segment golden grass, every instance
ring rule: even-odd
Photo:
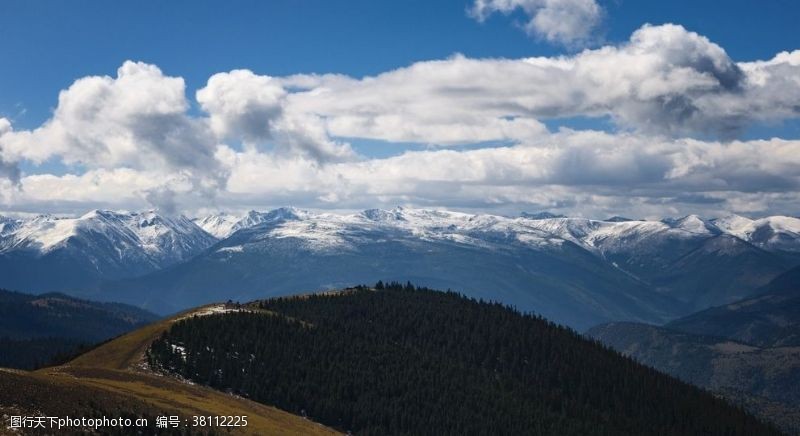
[[[13,373],[18,387],[21,377],[40,388],[45,383],[55,392],[64,387],[79,395],[83,389],[89,396],[93,392],[102,392],[115,399],[123,398],[164,415],[178,414],[183,419],[189,419],[193,416],[234,416],[247,415],[248,427],[232,429],[237,434],[272,435],[322,435],[339,434],[333,430],[295,415],[239,397],[149,371],[144,364],[146,349],[175,321],[215,306],[209,305],[179,314],[171,318],[159,321],[112,340],[62,366],[46,368],[33,372],[16,371],[7,373],[9,378]],[[3,372],[0,370],[0,388],[3,381]]]

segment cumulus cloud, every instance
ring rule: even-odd
[[[762,212],[780,210],[800,198],[800,142],[786,140],[719,142],[659,139],[633,134],[565,131],[531,144],[460,151],[446,149],[442,150],[407,152],[399,156],[318,167],[304,159],[287,159],[264,153],[224,151],[220,157],[231,168],[230,193],[251,203],[267,202],[275,205],[292,198],[292,203],[325,208],[356,208],[409,203],[420,205],[491,208],[534,204],[560,208],[571,213],[595,212],[600,215],[625,211],[652,214],[674,211],[716,213],[722,208],[741,210],[740,198],[760,192],[773,200],[758,201]]]
[[[12,130],[12,126],[10,121],[6,118],[2,117],[0,117],[0,136],[4,135],[4,134],[9,132]]]
[[[336,162],[320,165],[311,157],[220,147],[215,156],[230,174],[225,194],[216,198],[214,203],[192,193],[190,181],[177,176],[164,188],[154,173],[131,169],[93,170],[81,176],[32,175],[22,178],[24,189],[5,201],[29,211],[39,208],[77,209],[88,202],[105,207],[134,208],[146,199],[167,211],[191,211],[215,206],[232,209],[287,204],[313,208],[355,209],[402,204],[422,206],[487,209],[512,213],[521,209],[557,209],[566,213],[593,216],[620,214],[647,216],[693,213],[715,214],[722,210],[762,214],[791,212],[800,199],[800,141],[784,140],[737,141],[726,143],[713,141],[658,139],[638,134],[567,130],[526,144],[468,150],[445,149],[407,152],[386,158]]]
[[[546,132],[540,120],[573,117],[610,117],[619,128],[673,136],[714,135],[729,139],[753,122],[797,117],[796,97],[800,91],[800,68],[793,64],[794,55],[786,54],[767,63],[736,64],[722,48],[702,36],[676,25],[648,26],[636,31],[626,44],[585,51],[572,56],[513,59],[473,59],[458,55],[446,60],[422,62],[365,79],[355,79],[339,76],[312,76],[287,78],[287,84],[306,84],[307,92],[294,92],[287,97],[288,107],[325,116],[331,134],[347,137],[366,137],[391,141],[411,141],[446,145],[495,140],[523,141]]]
[[[42,126],[32,131],[17,131],[2,136],[4,154],[13,158],[25,158],[39,163],[55,155],[62,156],[67,163],[78,163],[95,167],[114,167],[120,165],[139,167],[157,165],[186,167],[210,165],[214,145],[202,131],[202,127],[184,115],[189,105],[184,94],[184,83],[182,78],[164,76],[156,66],[127,61],[119,68],[116,78],[105,76],[86,77],[78,80],[61,93],[53,117]]]
[[[273,122],[283,113],[283,101],[286,95],[284,88],[272,77],[257,75],[248,70],[236,70],[226,73],[219,73],[210,77],[206,86],[195,93],[200,106],[210,115],[210,124],[213,131],[222,140],[241,137],[244,141],[255,143],[266,141],[272,138]]]
[[[7,180],[14,186],[19,187],[20,181],[20,171],[18,165],[14,162],[8,162],[3,158],[2,149],[0,149],[0,180]],[[0,139],[5,134],[12,131],[11,123],[7,118],[0,117]]]
[[[160,211],[169,215],[175,215],[178,211],[178,204],[176,200],[177,193],[169,187],[161,185],[144,191],[144,197],[148,203],[156,207]]]
[[[252,147],[267,144],[272,144],[284,152],[306,154],[321,163],[354,158],[354,153],[348,144],[330,139],[326,126],[320,118],[312,113],[298,113],[285,110],[287,93],[280,81],[269,76],[257,75],[248,70],[235,70],[230,72],[216,74],[210,78],[206,86],[197,92],[197,99],[203,109],[209,114],[211,127],[220,140],[244,141],[245,145]]]
[[[0,174],[12,180],[0,186],[3,209],[59,208],[72,210],[89,203],[104,207],[128,207],[149,203],[168,211],[189,211],[215,206],[233,208],[290,204],[314,208],[362,208],[400,204],[505,210],[555,208],[565,212],[591,215],[620,214],[642,216],[723,210],[794,213],[800,197],[800,141],[787,139],[736,141],[736,134],[752,124],[800,118],[800,51],[781,53],[769,60],[737,63],[720,46],[677,25],[647,26],[636,31],[626,43],[563,56],[516,59],[473,59],[458,55],[362,78],[334,75],[263,76],[244,69],[216,74],[195,95],[201,111],[191,113],[182,78],[166,76],[156,66],[126,61],[115,77],[86,77],[62,92],[52,118],[34,130],[14,130],[9,121],[0,117]],[[87,171],[63,176],[15,173],[19,161],[41,162],[53,158],[82,165]],[[546,120],[572,117],[604,118],[615,126],[610,131],[547,129]],[[383,151],[396,147],[389,157],[376,158],[366,145],[359,157],[350,146],[351,138],[382,141]],[[404,152],[408,143],[429,145]],[[10,190],[15,180],[22,189]]]
[[[223,187],[227,176],[214,157],[216,143],[205,122],[186,116],[189,103],[185,96],[185,86],[182,78],[165,76],[157,66],[128,61],[119,68],[116,77],[96,76],[82,78],[60,93],[57,106],[51,119],[33,131],[8,131],[0,137],[3,159],[14,161],[25,159],[39,163],[56,156],[68,164],[78,164],[94,169],[114,169],[122,167],[170,174],[176,172],[189,175],[197,189],[213,192]]]
[[[570,45],[587,42],[603,19],[603,8],[594,0],[476,0],[468,11],[471,16],[481,22],[485,20],[491,15],[499,12],[507,15],[519,9],[525,13],[529,20],[524,26],[527,33],[533,36],[539,37],[551,42],[555,42]]]

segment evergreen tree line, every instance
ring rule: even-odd
[[[342,430],[365,435],[485,435],[508,434],[589,435],[682,435],[691,434],[728,435],[777,434],[776,430],[706,392],[641,365],[572,331],[530,314],[524,314],[501,304],[468,299],[452,292],[440,292],[405,284],[380,282],[372,290],[362,286],[343,293],[271,299],[247,305],[252,311],[195,317],[178,322],[149,348],[148,357],[150,365],[200,383],[254,399]]]

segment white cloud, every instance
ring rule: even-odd
[[[274,120],[282,114],[286,91],[273,77],[256,75],[248,70],[235,70],[227,73],[219,73],[210,77],[206,86],[196,92],[196,98],[202,107],[210,116],[211,127],[220,139],[241,138],[248,142],[256,143],[271,140]]]
[[[419,63],[371,77],[356,78],[340,75],[263,76],[244,69],[214,75],[195,95],[203,113],[192,114],[182,78],[166,76],[154,65],[126,62],[115,77],[86,77],[62,92],[52,118],[34,130],[14,130],[8,120],[0,117],[0,174],[11,180],[0,185],[3,209],[32,211],[38,209],[79,210],[87,205],[136,208],[149,202],[167,210],[196,210],[214,206],[234,208],[290,204],[314,208],[360,208],[399,204],[506,210],[557,208],[565,212],[598,215],[617,213],[640,216],[723,210],[794,213],[800,197],[800,140],[734,141],[735,134],[753,123],[800,119],[800,51],[781,53],[767,61],[737,63],[707,38],[674,25],[643,26],[625,43],[566,56],[517,59],[472,59],[461,56]],[[385,148],[409,141],[433,146],[384,158],[357,156],[347,141],[351,138],[386,141]],[[611,131],[548,131],[543,120],[570,117],[607,117],[618,128]],[[21,175],[14,163],[21,161],[41,162],[54,158],[86,167],[86,173],[62,175]]]
[[[20,171],[15,162],[6,161],[2,154],[2,147],[0,147],[0,182],[5,183],[6,180],[13,186],[19,186]],[[7,118],[0,117],[0,137],[7,133],[11,133],[12,129],[11,123]]]
[[[572,213],[615,213],[631,211],[652,214],[656,211],[717,212],[726,208],[741,211],[741,198],[758,192],[778,194],[757,203],[762,211],[776,211],[798,199],[797,189],[800,185],[800,141],[774,140],[725,143],[690,140],[658,140],[640,135],[566,131],[532,144],[464,151],[446,150],[410,152],[390,158],[316,166],[310,160],[299,158],[288,159],[257,152],[238,153],[230,149],[221,149],[219,157],[232,169],[228,187],[232,195],[250,204],[283,204],[291,199],[292,204],[326,208],[364,208],[379,205],[405,204],[492,208],[513,205],[533,204],[561,208]]]
[[[603,19],[603,10],[595,0],[476,0],[469,11],[471,16],[482,22],[494,13],[502,13],[507,15],[518,9],[522,10],[527,16],[529,20],[524,26],[527,33],[544,39],[550,42],[555,42],[570,45],[587,42]]]
[[[14,161],[25,159],[39,163],[55,156],[70,164],[79,164],[92,169],[107,169],[128,168],[158,172],[162,174],[180,173],[192,180],[194,189],[212,197],[224,184],[227,176],[213,156],[216,144],[204,121],[186,116],[190,104],[185,97],[185,86],[182,78],[165,76],[156,66],[128,61],[119,68],[116,77],[96,76],[82,78],[60,93],[57,106],[51,119],[33,131],[8,131],[0,137],[3,159]]]
[[[160,196],[157,201],[189,212],[216,206],[224,209],[257,208],[288,204],[321,209],[355,209],[402,204],[459,208],[490,209],[512,213],[521,209],[554,209],[573,214],[596,216],[619,214],[646,216],[692,213],[716,214],[723,210],[764,214],[791,211],[800,199],[800,141],[785,140],[718,142],[691,140],[655,139],[647,136],[586,131],[566,131],[523,145],[457,151],[449,149],[408,152],[388,158],[320,164],[311,157],[251,150],[238,151],[222,145],[214,155],[230,175],[225,193],[212,201],[193,193],[191,181],[177,174],[165,182],[159,173],[131,169],[93,170],[79,176],[30,175],[22,179],[23,189],[4,199],[5,208],[27,211],[55,209],[64,212],[94,207],[135,208],[155,200],[147,196]]]
[[[301,113],[287,112],[285,108],[287,92],[279,81],[271,77],[257,75],[248,70],[235,70],[228,73],[219,73],[211,77],[205,87],[197,92],[197,99],[203,109],[209,114],[211,127],[220,140],[244,141],[247,146],[254,147],[268,143],[276,144],[281,151],[308,155],[320,162],[335,161],[354,158],[354,154],[347,144],[330,139],[324,122],[313,113]]]
[[[712,134],[730,138],[754,121],[777,120],[798,116],[796,98],[800,92],[800,69],[783,58],[763,64],[738,64],[732,61],[722,48],[702,36],[675,25],[645,26],[635,32],[627,44],[584,51],[573,56],[517,59],[473,59],[458,55],[445,60],[423,62],[361,80],[338,76],[308,76],[283,79],[287,85],[305,84],[308,91],[289,94],[287,104],[292,110],[318,114],[325,118],[332,135],[448,145],[494,140],[524,141],[545,132],[539,120],[579,116],[594,117],[609,116],[621,128],[675,136]]]
[[[7,118],[1,117],[0,118],[0,136],[11,131],[12,129],[11,123]]]
[[[39,163],[55,155],[63,157],[66,162],[98,167],[161,165],[188,165],[210,155],[208,140],[184,114],[189,105],[184,95],[184,79],[164,76],[156,66],[139,63],[127,62],[118,70],[116,78],[96,76],[79,79],[59,95],[59,101],[52,118],[38,129],[11,133],[2,137],[4,155],[13,158],[25,158]]]

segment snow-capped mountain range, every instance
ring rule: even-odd
[[[602,254],[625,248],[653,236],[695,239],[727,234],[768,251],[800,252],[800,218],[775,216],[755,220],[736,215],[706,220],[693,214],[682,218],[656,221],[622,219],[598,220],[565,217],[548,213],[527,214],[517,217],[398,207],[390,210],[372,209],[352,214],[315,213],[287,207],[264,212],[251,211],[243,215],[221,213],[190,219],[183,216],[171,217],[153,211],[125,212],[93,210],[77,218],[70,218],[42,215],[28,219],[16,219],[0,216],[0,255],[17,251],[29,251],[44,255],[78,240],[105,239],[115,247],[112,257],[123,260],[131,256],[146,259],[156,267],[167,266],[189,258],[240,230],[267,225],[265,237],[299,239],[310,248],[320,250],[346,248],[349,235],[367,230],[391,233],[400,231],[421,239],[442,240],[485,246],[501,245],[512,241],[537,247],[558,246],[567,240],[595,253]]]
[[[527,214],[517,217],[398,207],[390,210],[372,209],[350,214],[317,213],[288,208],[239,215],[223,213],[196,218],[169,217],[153,211],[131,212],[92,211],[78,218],[60,218],[46,215],[27,219],[0,218],[0,287],[32,291],[67,291],[79,295],[148,305],[150,309],[166,311],[210,301],[252,298],[376,281],[380,279],[407,280],[513,304],[580,328],[609,320],[662,321],[689,311],[744,297],[800,261],[800,218],[776,216],[754,220],[734,215],[709,220],[692,215],[677,219],[649,220],[570,218],[547,213]]]
[[[292,208],[282,208],[263,213],[252,211],[243,216],[222,213],[194,219],[198,226],[219,239],[225,239],[239,230],[255,227],[264,223],[275,223],[267,229],[268,235],[276,238],[293,237],[306,241],[310,248],[326,249],[345,247],[348,234],[365,229],[405,232],[423,239],[436,239],[483,245],[491,243],[493,238],[503,235],[506,241],[514,238],[517,242],[534,246],[557,246],[567,240],[598,254],[623,248],[654,235],[693,239],[728,234],[768,251],[800,252],[800,218],[775,216],[755,220],[736,215],[731,215],[715,219],[705,219],[692,215],[677,219],[666,219],[658,221],[630,220],[617,217],[607,220],[598,220],[565,217],[548,213],[526,214],[516,217],[397,207],[390,210],[372,209],[353,214],[312,213]]]
[[[93,210],[77,218],[62,218],[44,214],[31,219],[15,220],[3,218],[0,230],[0,253],[7,253],[15,251],[32,251],[41,255],[66,247],[71,243],[93,239],[111,241],[115,249],[113,253],[106,253],[119,260],[124,260],[130,257],[141,257],[156,266],[165,266],[178,262],[200,252],[216,241],[192,221],[182,216],[174,218],[163,216],[153,211],[127,213],[108,211]]]
[[[38,291],[82,289],[93,286],[102,281],[144,274],[174,265],[193,257],[218,241],[186,217],[167,217],[152,211],[131,213],[94,210],[76,218],[68,218],[44,215],[28,219],[0,218],[0,270],[3,274],[2,287]]]

